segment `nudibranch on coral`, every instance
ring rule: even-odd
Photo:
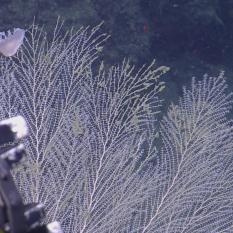
[[[17,52],[18,48],[22,45],[25,34],[25,30],[19,28],[15,28],[12,34],[11,30],[7,32],[7,34],[4,32],[0,32],[0,53],[7,57],[12,56]]]

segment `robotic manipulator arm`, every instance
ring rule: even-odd
[[[63,232],[61,228],[60,223],[56,221],[46,225],[41,223],[42,218],[46,215],[43,206],[43,204],[37,203],[28,204],[24,205],[21,197],[13,180],[10,170],[23,156],[25,154],[24,145],[20,143],[20,139],[24,138],[28,134],[28,130],[24,118],[20,116],[15,117],[0,121],[0,233],[61,233]]]

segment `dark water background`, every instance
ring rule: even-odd
[[[104,20],[103,31],[111,35],[111,37],[106,44],[102,57],[108,65],[120,63],[126,57],[139,66],[145,63],[150,63],[155,57],[159,65],[165,65],[170,67],[171,69],[164,79],[167,83],[167,87],[164,94],[167,101],[176,101],[182,90],[182,86],[189,85],[192,77],[195,76],[201,79],[205,72],[211,76],[217,76],[221,70],[224,70],[229,86],[229,90],[233,90],[233,0],[119,0],[115,1],[111,0],[0,0],[0,32],[14,27],[27,28],[32,24],[33,20],[40,25],[44,25],[48,33],[52,32],[58,16],[65,20],[65,28],[69,29],[72,27],[78,28],[81,26],[95,26]]]

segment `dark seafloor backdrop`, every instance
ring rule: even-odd
[[[175,102],[182,92],[182,86],[189,85],[192,77],[195,76],[201,79],[204,73],[211,75],[217,76],[221,70],[224,70],[229,86],[229,90],[233,90],[233,0],[120,0],[116,1],[108,0],[0,0],[0,31],[8,30],[15,27],[28,28],[35,19],[36,24],[45,25],[47,32],[52,31],[56,22],[58,16],[65,20],[65,27],[69,28],[72,26],[78,29],[81,26],[94,26],[104,21],[102,30],[111,35],[111,37],[106,44],[103,54],[103,58],[106,64],[110,65],[120,63],[124,57],[129,58],[135,64],[140,65],[145,63],[149,64],[155,57],[158,64],[169,66],[171,69],[166,76],[167,87],[165,90],[165,98],[168,104],[172,101]]]

